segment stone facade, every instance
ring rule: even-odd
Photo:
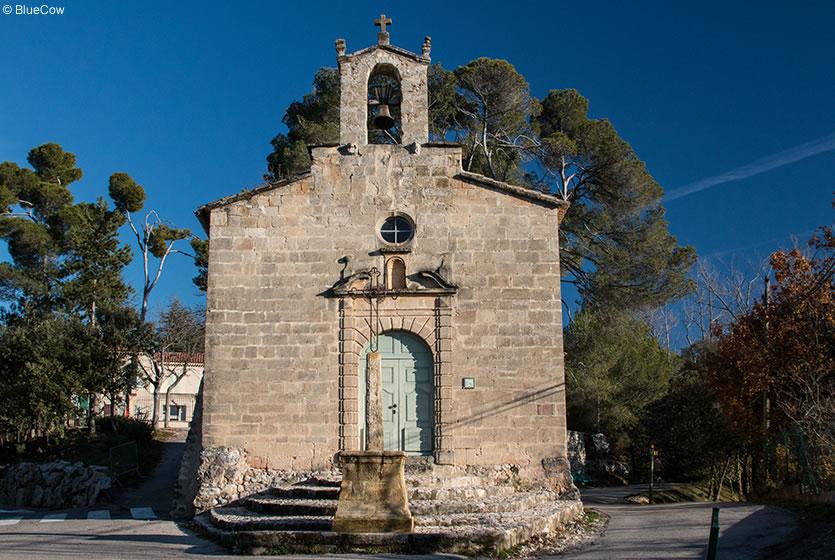
[[[434,422],[432,463],[462,467],[513,465],[523,477],[534,479],[553,475],[554,465],[567,464],[558,228],[567,204],[551,196],[463,172],[461,147],[427,143],[426,82],[427,58],[384,45],[339,58],[342,81],[342,145],[311,148],[312,166],[309,175],[247,191],[202,207],[198,212],[210,237],[202,441],[204,452],[222,448],[244,450],[250,467],[288,471],[330,471],[342,451],[360,450],[360,354],[376,333],[402,329],[420,337],[432,351],[434,374]],[[396,67],[403,84],[403,145],[366,145],[366,79],[379,62]],[[405,262],[407,286],[378,298],[365,297],[372,268],[383,271],[393,255]],[[402,247],[390,247],[379,235],[381,223],[392,215],[406,215],[414,222],[414,239]],[[475,388],[463,389],[462,379],[474,379]]]

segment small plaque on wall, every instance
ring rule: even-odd
[[[475,378],[470,377],[466,377],[462,379],[462,385],[463,389],[475,389]]]

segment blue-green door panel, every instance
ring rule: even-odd
[[[434,366],[431,352],[424,342],[414,335],[403,331],[389,331],[378,336],[377,349],[381,354],[382,366],[384,421],[384,445],[387,450],[400,450],[410,454],[428,455],[432,453],[434,421]],[[367,346],[360,357],[359,401],[360,438],[364,446],[365,408],[365,373],[366,355],[369,350]]]
[[[384,435],[384,443],[385,449],[397,449],[397,441],[395,437],[398,427],[397,411],[393,404],[397,402],[396,385],[396,379],[397,369],[390,363],[384,361],[381,370],[381,375],[383,383],[382,392]],[[362,380],[362,386],[365,387],[365,379],[363,375]],[[362,397],[364,406],[365,395],[363,391]]]

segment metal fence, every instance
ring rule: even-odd
[[[169,422],[184,423],[190,423],[193,417],[195,403],[197,398],[193,395],[182,395],[178,394],[171,397],[169,404],[168,416]],[[153,399],[149,398],[135,398],[131,400],[131,408],[130,415],[136,418],[149,421],[152,417],[153,403]],[[161,424],[165,416],[165,398],[163,394],[160,398],[158,415]]]

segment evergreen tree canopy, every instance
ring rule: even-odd
[[[11,161],[0,164],[0,197],[4,204],[0,211],[0,235],[7,243],[11,261],[0,263],[0,297],[16,305],[21,312],[34,310],[75,312],[82,309],[91,319],[93,304],[122,305],[130,292],[120,274],[131,258],[130,249],[119,241],[118,231],[125,222],[120,213],[109,209],[103,198],[94,203],[74,203],[69,185],[83,175],[76,166],[76,158],[56,144],[46,144],[30,151],[28,159],[34,170],[21,168]]]
[[[274,151],[267,157],[268,165],[267,179],[274,180],[295,176],[308,170],[311,165],[307,145],[337,142],[339,137],[339,108],[340,88],[338,71],[334,68],[322,68],[315,74],[312,92],[303,96],[302,100],[291,103],[285,112],[282,122],[287,128],[289,132],[276,135],[271,142]]]
[[[89,397],[92,408],[98,396],[104,394],[115,400],[132,386],[136,373],[126,364],[139,353],[153,353],[158,342],[153,326],[144,321],[148,296],[159,277],[165,257],[174,251],[173,242],[190,237],[190,231],[171,227],[161,222],[152,210],[145,218],[142,233],[133,228],[130,213],[142,210],[145,200],[145,190],[126,173],[115,173],[110,177],[109,192],[116,208],[111,208],[102,197],[94,202],[74,203],[70,185],[82,176],[74,155],[55,144],[47,144],[29,151],[30,170],[11,162],[0,163],[0,238],[6,241],[10,260],[0,263],[0,299],[7,303],[0,325],[0,412],[0,432],[60,431],[67,419],[77,413],[80,401]],[[119,240],[120,229],[129,223],[140,242],[147,270],[140,313],[129,302],[130,289],[121,275],[133,256],[130,248]],[[147,274],[148,252],[161,262],[154,277]],[[205,272],[206,251],[199,239],[191,243],[201,248]]]
[[[566,385],[569,429],[605,433],[613,440],[622,442],[628,438],[628,433],[636,427],[644,410],[666,393],[670,378],[676,365],[676,357],[663,349],[646,324],[622,311],[602,311],[584,308],[565,331]]]
[[[692,247],[682,247],[670,233],[661,202],[663,191],[629,144],[621,138],[609,120],[588,117],[589,102],[574,89],[552,90],[540,101],[531,95],[526,79],[507,61],[481,57],[451,72],[433,64],[428,72],[430,133],[434,140],[461,142],[466,170],[555,194],[572,203],[561,227],[561,253],[564,281],[576,285],[585,304],[626,309],[660,306],[692,290],[687,274],[696,257]],[[310,162],[306,144],[338,142],[339,112],[339,82],[337,69],[323,68],[315,75],[313,91],[288,107],[283,119],[288,131],[273,138],[266,179],[273,181],[296,175],[309,169]]]

